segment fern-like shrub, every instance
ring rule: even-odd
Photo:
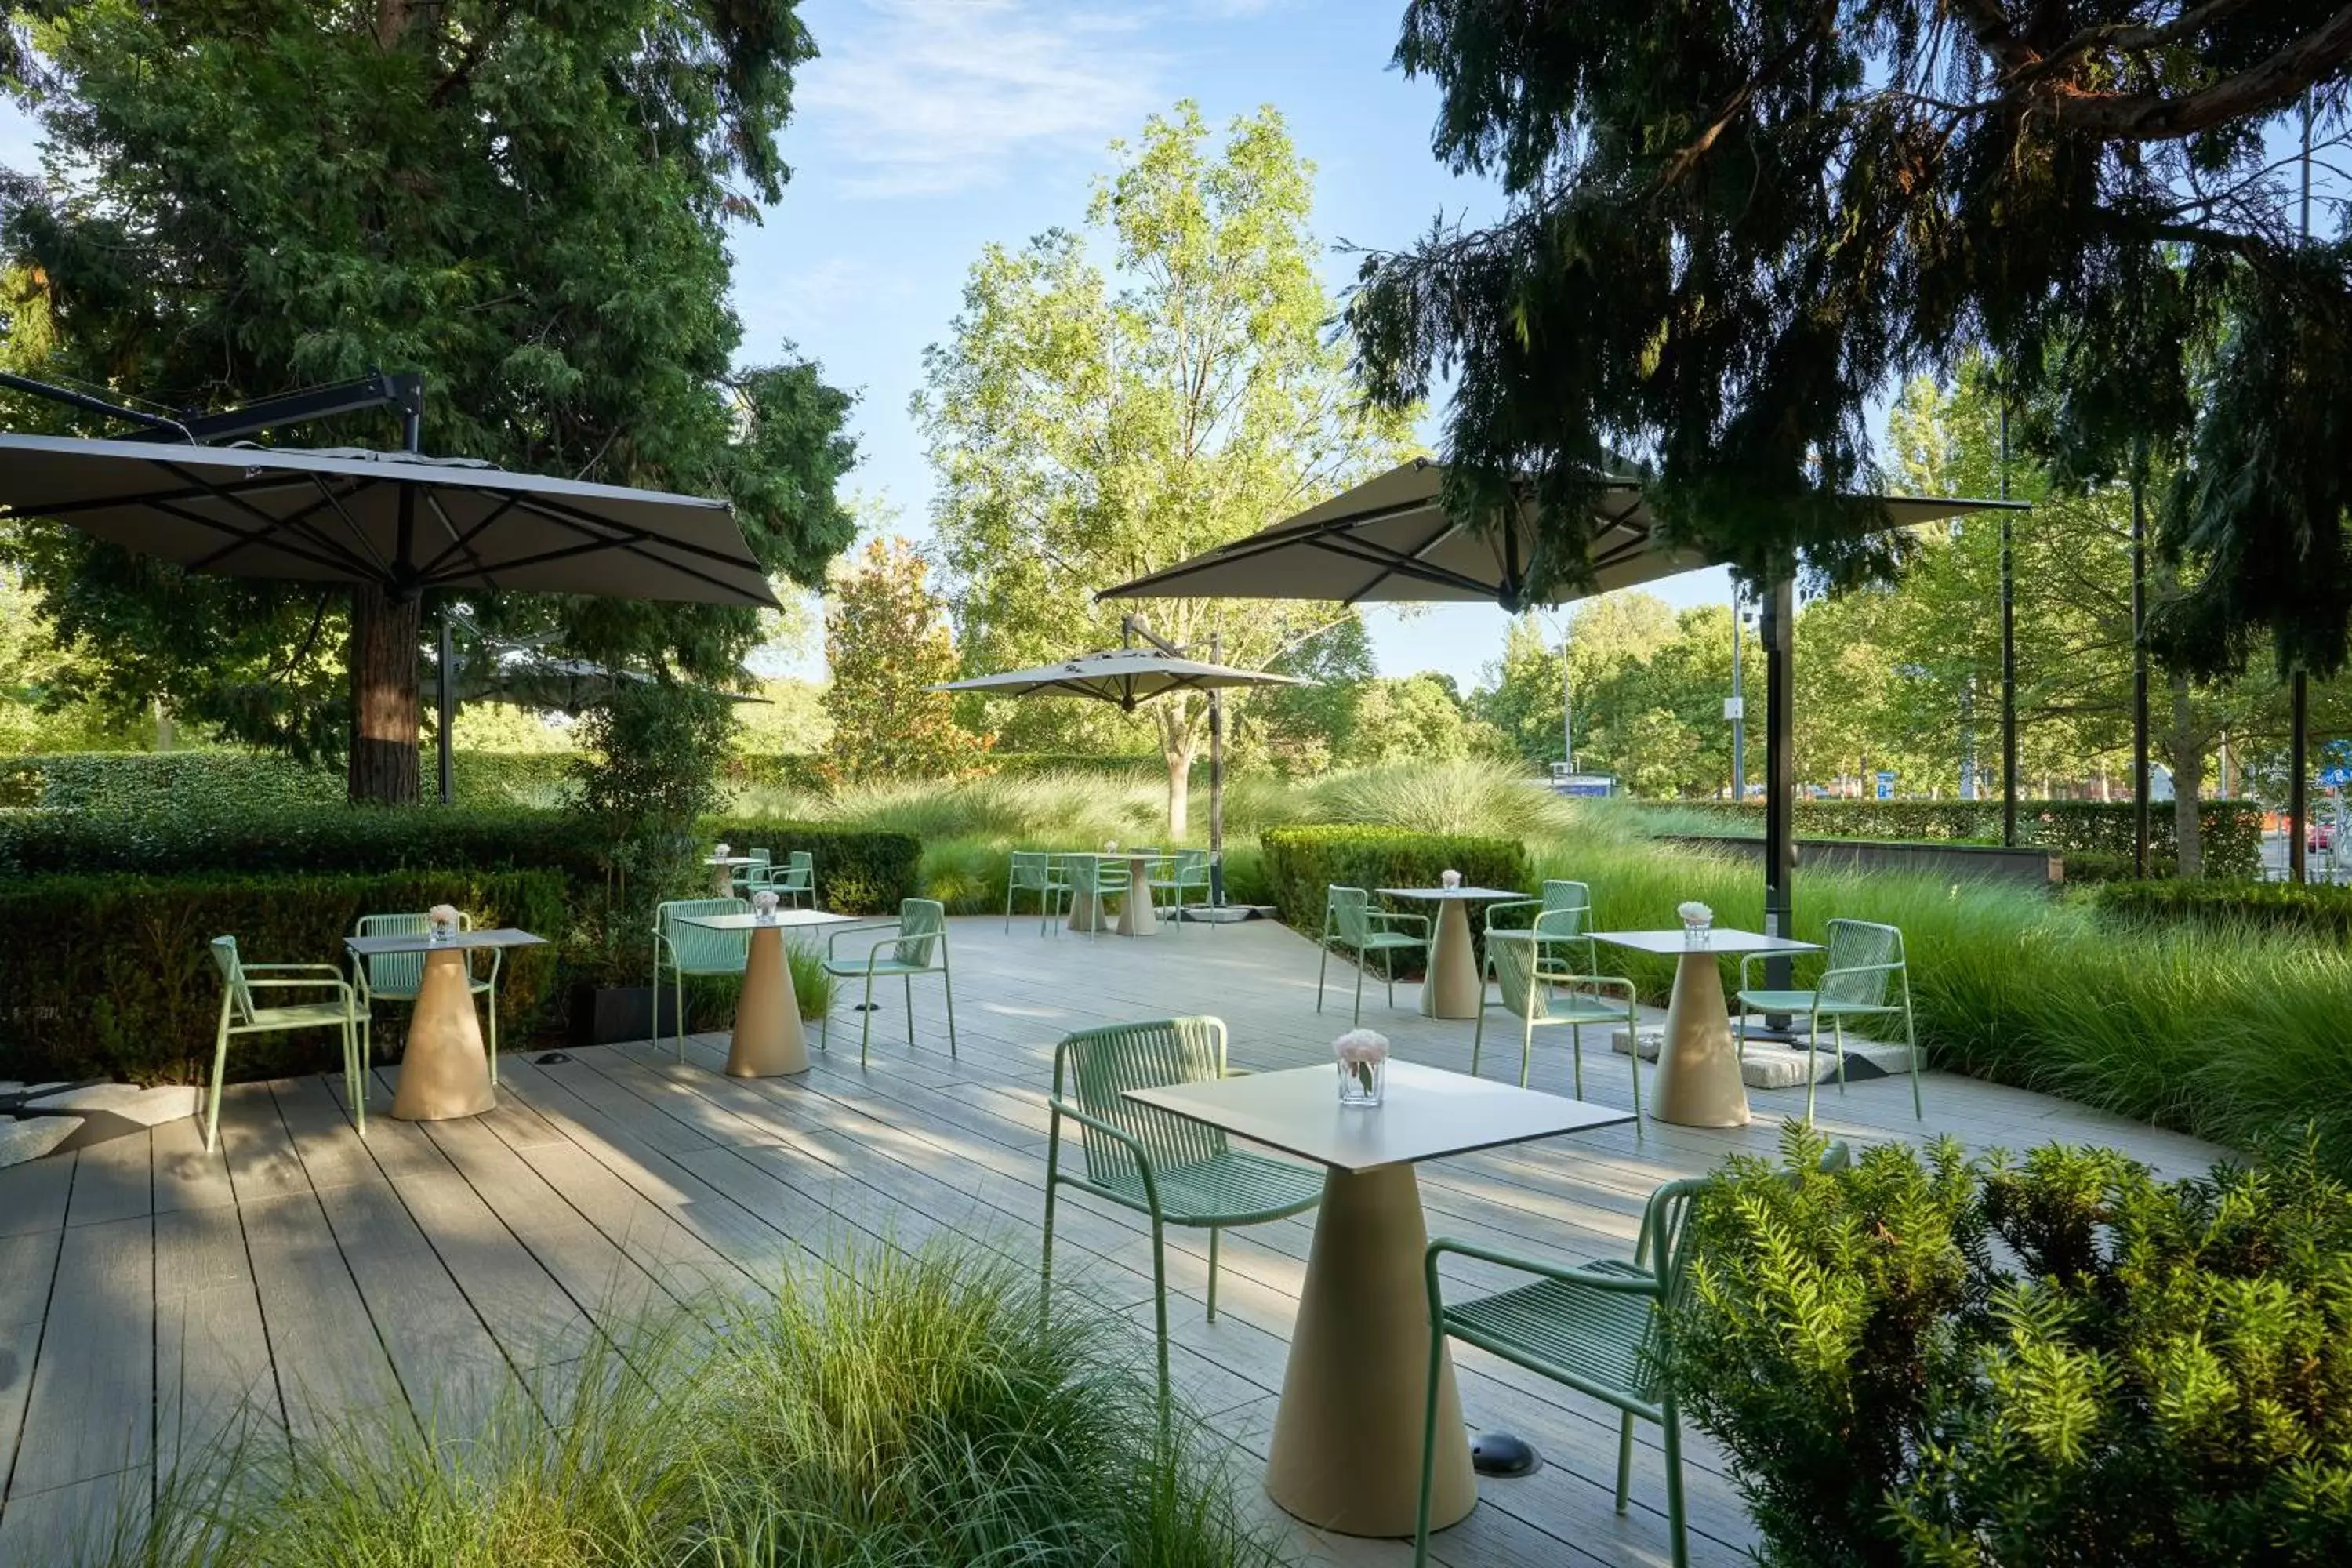
[[[2352,1196],[2299,1147],[2260,1165],[2168,1183],[2112,1150],[2056,1146],[1970,1161],[1956,1142],[1872,1148],[1843,1173],[1818,1173],[1818,1141],[1798,1127],[1783,1140],[1790,1175],[1755,1159],[1736,1159],[1695,1209],[1690,1285],[1672,1317],[1664,1357],[1685,1411],[1725,1447],[1760,1534],[1762,1561],[1790,1568],[1874,1564],[2314,1564],[2352,1561]]]

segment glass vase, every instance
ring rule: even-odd
[[[1337,1064],[1339,1103],[1344,1106],[1376,1107],[1381,1104],[1384,1097],[1386,1059],[1341,1061]]]
[[[1694,924],[1685,925],[1685,946],[1690,949],[1704,950],[1709,946],[1711,924]]]

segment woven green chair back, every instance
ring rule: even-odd
[[[1186,848],[1174,851],[1172,871],[1173,879],[1188,885],[1206,885],[1209,879],[1209,851],[1200,848]]]
[[[415,996],[420,988],[425,954],[421,952],[367,955],[362,959],[369,992],[377,996],[394,998]],[[353,933],[359,937],[425,935],[430,931],[430,917],[425,913],[383,913],[361,916]],[[469,931],[473,928],[469,915],[459,913],[459,930]]]
[[[1822,1001],[1851,1006],[1880,1006],[1887,1004],[1893,970],[1878,966],[1900,963],[1904,958],[1900,929],[1890,925],[1850,920],[1832,920],[1827,926],[1826,971],[1857,968],[1863,973],[1825,974],[1821,989]]]
[[[1125,890],[1128,885],[1126,860],[1106,860],[1088,855],[1075,855],[1068,858],[1066,865],[1072,888],[1077,897],[1084,899],[1106,890],[1116,892]]]
[[[1548,879],[1543,883],[1541,910],[1536,918],[1535,928],[1548,935],[1584,935],[1591,928],[1591,891],[1588,885],[1580,881],[1564,879]]]
[[[814,866],[813,853],[806,851],[792,851],[787,856],[787,872],[795,881],[795,885],[804,887],[809,885],[813,879]]]
[[[739,972],[746,966],[749,946],[748,931],[719,931],[685,922],[685,917],[749,912],[749,902],[733,897],[667,901],[656,907],[656,927],[667,940],[676,966],[681,971]]]
[[[1640,1385],[1634,1392],[1643,1399],[1655,1401],[1664,1393],[1656,1353],[1664,1322],[1680,1307],[1686,1293],[1695,1238],[1689,1221],[1696,1195],[1708,1185],[1707,1178],[1689,1178],[1665,1184],[1654,1191],[1644,1206],[1635,1259],[1652,1269],[1661,1289],[1664,1307],[1652,1315],[1640,1349]]]
[[[1549,1017],[1548,987],[1541,980],[1542,968],[1538,954],[1539,944],[1530,938],[1504,931],[1488,933],[1487,943],[1500,1000],[1515,1016],[1540,1021]]]
[[[1043,890],[1049,885],[1049,856],[1044,852],[1014,851],[1010,856],[1010,884],[1012,888],[1028,890]]]
[[[1228,1149],[1223,1131],[1129,1100],[1125,1090],[1219,1079],[1224,1075],[1225,1029],[1214,1017],[1196,1016],[1103,1026],[1069,1035],[1057,1048],[1055,1080],[1055,1098],[1069,1097],[1082,1110],[1135,1137],[1157,1169],[1163,1170],[1221,1157]],[[1081,1127],[1089,1178],[1108,1184],[1130,1184],[1141,1179],[1127,1146]]]
[[[911,899],[902,900],[899,921],[900,937],[893,954],[898,963],[922,968],[939,968],[946,931],[944,905],[940,900]]]
[[[238,1024],[248,1025],[254,1021],[256,1009],[253,995],[244,974],[236,938],[230,934],[212,939],[209,947],[215,962],[221,973],[232,1001],[235,1019]]]
[[[753,863],[752,867],[747,868],[756,870],[772,863],[772,853],[771,849],[762,847],[750,847],[745,852]]]
[[[1368,891],[1364,889],[1333,885],[1327,889],[1327,911],[1329,928],[1345,945],[1360,949],[1368,943],[1371,933]]]

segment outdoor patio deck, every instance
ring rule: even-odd
[[[221,1151],[207,1158],[192,1121],[0,1173],[0,1564],[68,1561],[73,1539],[148,1498],[153,1477],[247,1396],[299,1435],[321,1414],[404,1399],[449,1427],[512,1383],[558,1379],[602,1320],[709,1286],[746,1290],[851,1230],[914,1242],[942,1227],[982,1237],[1034,1265],[1053,1046],[1066,1029],[1100,1021],[1212,1011],[1229,1022],[1236,1066],[1264,1068],[1322,1061],[1346,1010],[1315,1016],[1313,943],[1269,922],[1126,939],[1038,938],[1035,921],[960,919],[952,926],[962,1058],[949,1060],[935,984],[916,989],[919,1048],[909,1051],[896,989],[877,1017],[872,1070],[857,1068],[856,1014],[835,1019],[834,1048],[805,1079],[736,1081],[719,1075],[724,1037],[697,1037],[688,1066],[645,1045],[574,1052],[566,1066],[505,1058],[500,1110],[478,1121],[408,1125],[378,1112],[362,1144],[324,1078],[233,1087],[224,1107]],[[1549,1461],[1530,1479],[1483,1482],[1484,1507],[1438,1540],[1440,1558],[1454,1565],[1665,1562],[1655,1429],[1643,1429],[1629,1515],[1611,1510],[1615,1418],[1598,1406],[1468,1349],[1456,1348],[1465,1415],[1529,1436]],[[1643,1195],[1659,1181],[1707,1169],[1731,1150],[1769,1152],[1802,1089],[1754,1094],[1754,1124],[1726,1132],[1632,1126],[1430,1164],[1421,1173],[1431,1229],[1570,1258],[1629,1250]],[[1178,1376],[1217,1428],[1259,1456],[1271,1427],[1312,1215],[1229,1234],[1219,1322],[1203,1321],[1204,1237],[1171,1232]],[[1926,1131],[1950,1130],[1976,1148],[2061,1139],[2116,1142],[2175,1174],[2201,1168],[2218,1150],[2032,1093],[1931,1074]],[[1150,1323],[1149,1233],[1133,1216],[1079,1196],[1064,1211],[1055,1270]],[[1688,1467],[1694,1563],[1730,1563],[1748,1531],[1717,1455],[1695,1434]],[[1854,1140],[1921,1137],[1903,1080],[1823,1089],[1823,1125]],[[1414,1060],[1466,1069],[1472,1026],[1391,1010],[1368,984],[1366,1016]],[[1408,1562],[1409,1546],[1322,1536],[1294,1526],[1302,1558],[1375,1564]],[[1589,1035],[1587,1098],[1627,1104],[1625,1065]],[[1537,1087],[1567,1090],[1564,1039],[1538,1043]]]

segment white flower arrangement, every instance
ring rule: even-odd
[[[1390,1041],[1381,1033],[1359,1027],[1337,1037],[1332,1045],[1341,1079],[1341,1100],[1343,1104],[1377,1105],[1381,1099],[1385,1063],[1390,1054]]]
[[[1442,887],[1448,889],[1459,889],[1462,882],[1462,874],[1456,869],[1447,869],[1441,872],[1440,882]]]
[[[441,903],[431,907],[427,913],[430,933],[434,940],[446,940],[457,931],[459,916],[457,910],[450,904]]]
[[[1118,850],[1119,847],[1116,840],[1107,840],[1103,847],[1105,853],[1116,854]]]
[[[1712,925],[1713,911],[1707,905],[1696,900],[1687,900],[1678,906],[1676,912],[1686,927],[1705,927]]]
[[[1387,1037],[1374,1030],[1359,1028],[1341,1034],[1332,1042],[1336,1059],[1352,1066],[1384,1061],[1389,1056],[1391,1045]]]
[[[757,919],[764,923],[773,921],[780,897],[773,889],[762,889],[752,892],[750,901]]]
[[[713,859],[725,859],[730,857],[730,846],[724,842],[719,842],[715,847],[713,854]]]

